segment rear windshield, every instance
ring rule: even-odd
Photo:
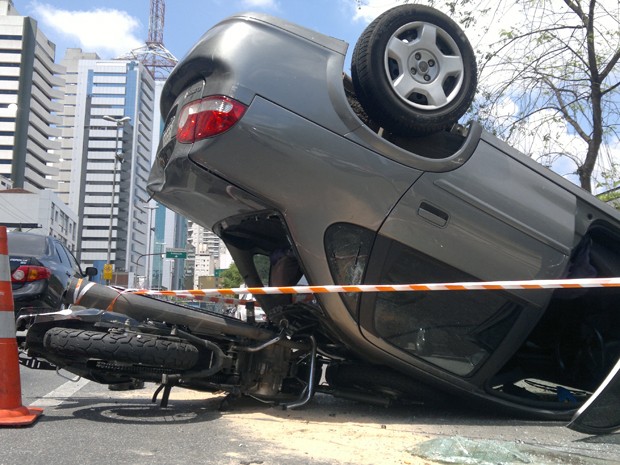
[[[47,255],[47,242],[45,236],[29,235],[16,235],[8,234],[8,250],[10,255],[17,255],[38,256]]]

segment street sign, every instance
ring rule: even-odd
[[[225,271],[222,269],[215,269],[214,272],[214,276],[215,278],[219,278],[221,275],[222,271]]]
[[[173,248],[167,248],[166,251],[166,258],[179,259],[186,259],[187,257],[187,252],[185,249]]]
[[[107,281],[111,280],[113,276],[113,268],[112,264],[104,264],[103,269],[103,279]]]

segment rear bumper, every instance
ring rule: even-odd
[[[44,307],[48,308],[52,306],[46,295],[47,288],[48,286],[46,281],[36,281],[31,283],[27,283],[19,288],[12,290],[14,305],[14,309],[16,313],[23,308],[30,307]]]

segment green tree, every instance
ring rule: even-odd
[[[233,263],[229,268],[221,272],[220,277],[220,284],[222,288],[238,288],[243,283],[243,279],[235,263]]]
[[[254,256],[254,264],[256,268],[259,277],[263,285],[267,286],[269,282],[270,266],[269,256],[263,255],[258,254]]]
[[[598,193],[596,197],[610,205],[615,209],[620,210],[620,180],[615,179],[611,173],[618,172],[618,168],[614,163],[610,172],[603,172],[602,175],[603,181],[601,181],[597,187],[607,189],[602,192]]]

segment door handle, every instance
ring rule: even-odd
[[[439,227],[445,227],[449,219],[449,214],[438,208],[425,202],[422,202],[418,210],[418,215],[435,225]]]

